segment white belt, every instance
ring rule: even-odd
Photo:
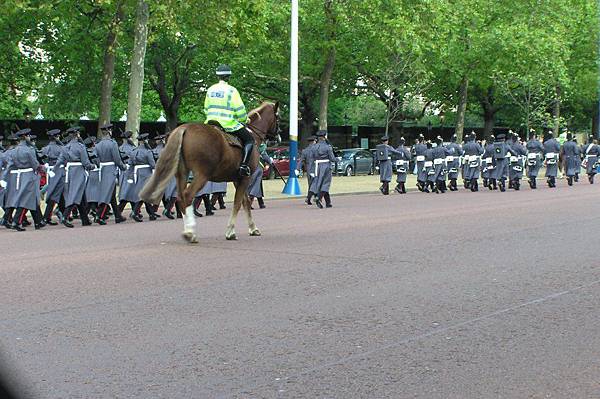
[[[135,165],[134,168],[134,182],[136,185],[137,181],[137,176],[139,169],[150,168],[151,166],[147,164],[143,164],[145,165]]]
[[[435,158],[437,159],[434,159],[433,163],[436,165],[439,165],[443,163],[443,159],[439,158]]]
[[[409,161],[405,160],[397,160],[396,163],[397,166],[401,166],[407,164],[409,164]]]
[[[100,162],[99,167],[99,182],[101,182],[102,178],[102,168],[106,166],[113,166],[116,164],[113,162]]]
[[[512,156],[511,155],[510,160],[511,163],[518,162],[518,157],[514,156]]]
[[[316,160],[314,161],[315,165],[315,177],[318,176],[319,165],[322,163],[327,162],[331,162],[328,160]]]
[[[453,162],[455,158],[454,156],[446,156],[446,159],[445,157],[446,162]]]
[[[492,164],[493,160],[492,157],[487,157],[489,158],[485,158],[485,162],[488,164]]]
[[[550,153],[547,153],[545,157],[547,158],[545,159],[554,159],[556,156],[556,154],[552,152],[548,152]]]
[[[12,170],[9,172],[12,174],[17,174],[16,190],[19,190],[20,184],[20,175],[23,173],[33,172],[34,171],[33,168],[28,168],[24,169],[20,169]]]
[[[425,167],[431,167],[433,164],[433,162],[429,161],[425,161],[424,166]]]
[[[75,166],[83,166],[81,162],[67,162],[65,170],[66,170],[65,179],[65,183],[68,183],[69,181],[69,171],[70,167]]]
[[[537,159],[538,155],[537,153],[529,153],[527,157],[529,159]]]
[[[474,162],[479,160],[479,157],[476,155],[472,155],[468,156],[469,163],[470,162]]]
[[[593,158],[592,157],[596,158],[599,156],[597,155],[591,154],[593,155],[587,155],[586,154],[585,159]]]
[[[416,157],[416,161],[420,162],[425,161],[425,156],[421,155],[417,156]]]

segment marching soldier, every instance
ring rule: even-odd
[[[314,160],[314,178],[311,185],[310,191],[314,193],[318,193],[316,204],[318,208],[323,209],[322,200],[325,199],[327,209],[328,208],[332,207],[329,191],[332,179],[331,162],[335,162],[335,158],[332,147],[326,141],[326,136],[327,132],[324,129],[317,132],[318,141],[314,146],[313,152]]]
[[[578,145],[574,142],[573,137],[571,133],[567,133],[567,138],[563,145],[561,150],[564,160],[564,171],[567,178],[568,185],[571,186],[573,185],[573,181],[577,173],[579,167],[580,149]]]
[[[17,231],[24,231],[23,222],[28,209],[33,215],[36,230],[44,227],[41,218],[41,214],[37,212],[39,204],[36,192],[39,188],[39,181],[36,175],[40,165],[37,159],[36,154],[30,143],[31,138],[30,135],[31,129],[24,129],[17,132],[15,135],[20,142],[12,151],[6,167],[0,176],[0,187],[6,188],[10,187],[6,194],[5,203],[6,210],[16,210],[11,228]]]
[[[204,203],[205,211],[206,216],[214,215],[210,201],[210,195],[212,191],[212,187],[214,183],[211,181],[207,181],[203,187],[195,195],[193,202],[193,207],[195,216],[200,217],[204,216],[199,212],[200,203]]]
[[[468,186],[472,192],[478,191],[478,182],[480,171],[481,156],[483,155],[484,151],[483,147],[475,141],[476,137],[474,132],[466,137],[467,142],[463,145],[465,164],[465,172],[464,176]]]
[[[597,172],[597,165],[600,155],[600,147],[594,139],[593,136],[589,136],[587,144],[582,151],[584,158],[582,165],[586,170],[590,184],[594,184],[594,177]]]
[[[258,165],[251,177],[250,183],[248,187],[248,193],[250,200],[251,207],[255,198],[256,198],[260,209],[264,209],[266,207],[263,199],[264,195],[262,183],[262,179],[264,168],[264,164],[268,164],[272,166],[273,162],[272,158],[267,155],[266,150],[266,144],[262,143],[259,147],[259,154],[260,156]]]
[[[524,160],[527,154],[527,149],[521,144],[519,136],[515,132],[512,136],[511,152],[509,170],[509,177],[512,183],[511,186],[516,191],[520,190],[520,180],[522,179],[523,175]]]
[[[405,184],[409,170],[411,155],[410,151],[404,146],[405,142],[404,137],[401,137],[399,142],[400,144],[396,150],[399,153],[397,163],[397,184],[394,190],[400,194],[405,194],[406,192]]]
[[[536,189],[536,179],[543,162],[543,156],[544,148],[542,144],[538,139],[536,132],[532,129],[530,132],[531,139],[527,142],[526,147],[528,152],[527,159],[527,175],[529,180],[529,184],[532,189]]]
[[[379,164],[380,180],[382,184],[380,190],[383,195],[389,195],[389,183],[392,179],[392,171],[391,154],[399,155],[400,153],[395,149],[388,144],[389,140],[387,136],[381,137],[381,144],[376,146],[376,160]]]
[[[15,188],[8,186],[8,181],[2,181],[0,184],[0,188],[4,193],[4,213],[1,224],[5,226],[8,229],[12,229],[13,216],[15,209],[8,206],[8,199],[11,195],[11,191]],[[7,137],[9,144],[6,150],[2,155],[1,160],[2,167],[0,169],[0,177],[3,172],[7,170],[8,164],[16,147],[16,143],[18,142],[18,138],[14,134]]]
[[[87,215],[87,205],[85,195],[86,183],[88,171],[93,169],[94,165],[90,161],[85,146],[80,140],[80,127],[72,127],[65,132],[70,136],[70,141],[64,147],[64,149],[57,160],[56,165],[63,165],[65,169],[65,187],[64,191],[65,199],[65,210],[62,220],[62,224],[69,228],[75,227],[68,220],[74,208],[78,209],[83,227],[91,224]]]
[[[463,154],[463,150],[457,142],[457,136],[455,133],[451,138],[451,142],[446,147],[447,156],[446,157],[446,166],[448,171],[449,187],[450,191],[458,191],[457,182],[459,173],[460,163],[460,159]]]
[[[227,182],[213,182],[211,193],[211,197],[210,201],[213,211],[217,209],[216,207],[217,201],[219,205],[219,209],[226,209],[224,198],[227,192]]]
[[[135,150],[131,152],[129,159],[130,171],[128,178],[128,183],[133,185],[129,193],[128,201],[135,204],[132,210],[132,218],[137,222],[142,222],[143,218],[141,214],[141,208],[144,203],[139,199],[139,193],[152,174],[152,172],[155,167],[155,160],[148,142],[149,135],[145,133],[138,135],[138,146]],[[145,202],[145,207],[151,221],[155,220],[160,216],[155,213],[154,208],[151,204]]]
[[[314,162],[313,152],[313,148],[316,143],[316,136],[311,136],[307,138],[308,144],[302,151],[299,160],[295,173],[297,177],[302,170],[303,165],[306,172],[308,187],[309,188],[307,196],[305,202],[308,205],[312,205],[312,197],[316,195],[310,191],[310,186],[311,188],[314,172],[312,169]]]
[[[428,181],[430,181],[434,193],[446,193],[445,174],[445,167],[446,169],[445,160],[448,152],[443,145],[443,140],[439,135],[436,140],[436,147],[432,149],[433,167],[429,175]]]
[[[493,143],[495,140],[495,135],[490,135],[489,141],[486,141],[484,147],[484,154],[482,158],[482,171],[483,185],[491,190],[497,189],[497,184],[494,177],[494,167],[493,160],[494,148]]]
[[[254,148],[254,138],[247,130],[244,125],[247,120],[247,115],[245,106],[237,89],[228,83],[232,73],[231,68],[227,65],[220,65],[216,71],[219,81],[208,89],[205,101],[204,108],[207,118],[205,122],[214,121],[218,122],[225,131],[238,137],[242,141],[243,149],[243,156],[239,171],[240,176],[250,176],[251,172],[248,162]]]
[[[119,147],[119,152],[122,159],[122,162],[126,164],[126,171],[121,171],[119,175],[119,211],[121,215],[129,199],[136,201],[133,195],[131,194],[134,189],[133,184],[133,180],[131,176],[129,161],[131,153],[135,150],[136,146],[131,139],[132,133],[131,131],[126,131],[121,134],[122,143]],[[135,203],[132,203],[132,210],[135,206]]]
[[[506,191],[506,180],[508,173],[509,153],[512,153],[512,147],[505,141],[506,135],[504,134],[498,134],[493,144],[493,155],[494,175],[495,183],[496,181],[501,192]]]
[[[116,199],[116,180],[120,171],[125,171],[126,167],[121,158],[118,145],[112,138],[112,123],[99,127],[103,136],[95,147],[95,154],[97,158],[99,170],[98,174],[99,178],[98,197],[98,216],[95,222],[101,225],[106,225],[105,220],[108,214],[108,208],[110,203],[115,219],[115,223],[120,223],[125,221],[120,212]]]
[[[0,134],[0,177],[8,161],[5,157],[5,153],[6,151],[3,145],[4,136]],[[4,198],[5,200],[5,191],[6,191],[4,187],[0,186],[0,209],[2,209],[4,214],[6,214],[5,203]],[[4,225],[4,216],[0,220],[0,226]]]
[[[423,172],[426,177],[426,181],[422,191],[429,194],[429,188],[431,185],[431,190],[434,190],[434,186],[435,180],[430,181],[430,176],[435,175],[435,170],[433,166],[433,156],[432,143],[428,140],[426,144],[426,149],[424,153],[424,158],[425,160],[423,164]]]
[[[46,199],[46,206],[43,219],[47,225],[56,225],[59,223],[52,221],[52,216],[55,205],[60,203],[63,195],[64,187],[64,173],[65,175],[64,165],[57,165],[57,161],[64,148],[63,144],[59,141],[59,136],[61,132],[58,128],[48,131],[49,143],[41,149],[46,161],[45,167],[47,172]]]
[[[416,162],[417,176],[417,186],[420,191],[428,191],[426,186],[427,184],[427,171],[425,167],[426,157],[426,152],[429,147],[424,142],[424,135],[420,134],[414,146],[414,157]]]
[[[97,221],[98,217],[98,211],[97,213],[98,206],[100,178],[99,175],[100,170],[99,167],[97,157],[94,150],[95,142],[91,137],[87,137],[83,142],[86,147],[88,157],[93,165],[93,170],[88,171],[88,175],[85,192],[88,213],[90,213],[94,216],[94,220]]]
[[[557,140],[553,138],[553,135],[551,131],[549,131],[546,136],[546,140],[543,145],[544,149],[544,153],[546,168],[546,173],[547,183],[550,188],[556,188],[556,178],[558,174],[558,165],[560,149],[560,146]]]

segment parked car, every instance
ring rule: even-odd
[[[346,176],[350,176],[360,174],[374,174],[374,158],[371,152],[368,150],[360,148],[355,148],[353,149],[343,149],[335,152],[337,160],[333,165],[334,171],[338,174],[342,174]]]
[[[268,155],[272,158],[277,169],[282,176],[289,176],[290,166],[289,147],[271,147],[266,150]],[[274,169],[269,165],[265,165],[263,172],[263,179],[272,179],[277,177]]]

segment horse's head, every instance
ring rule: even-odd
[[[281,142],[279,122],[279,102],[274,103],[263,102],[260,106],[249,113],[249,119],[248,126],[264,141],[269,140],[277,140],[278,143]]]

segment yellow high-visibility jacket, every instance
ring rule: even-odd
[[[244,126],[241,124],[247,122],[247,112],[238,90],[224,81],[220,81],[208,89],[205,100],[204,109],[206,116],[206,123],[211,120],[219,122],[225,131],[230,132],[238,130]]]

